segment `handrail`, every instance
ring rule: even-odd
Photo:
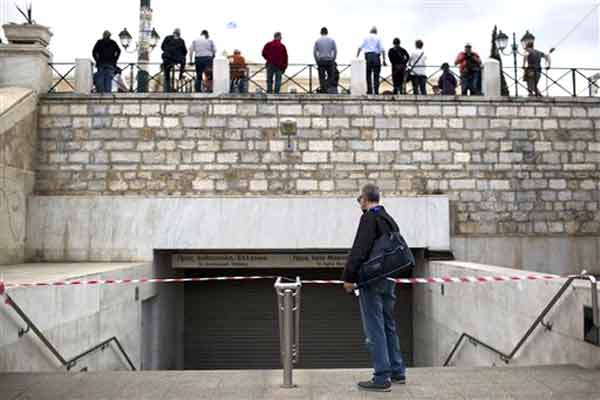
[[[40,340],[50,351],[59,362],[64,367],[69,371],[83,358],[99,350],[105,350],[111,342],[114,342],[129,365],[132,371],[136,370],[135,366],[120,342],[115,336],[98,344],[68,360],[65,359],[51,342],[46,337],[14,300],[8,293],[3,293],[6,298],[5,303],[13,308],[19,317],[26,323],[27,327],[19,330],[18,334],[20,338],[30,330],[37,336]]]
[[[500,350],[465,332],[462,333],[450,352],[443,365],[445,368],[449,365],[465,338],[469,340],[472,344],[481,346],[500,356],[501,360],[508,364],[514,357],[540,324],[550,331],[553,326],[544,322],[544,319],[558,301],[575,280],[590,279],[593,293],[595,288],[594,284],[595,280],[594,276],[583,273],[582,275],[572,276],[568,277],[567,280],[542,311],[532,324],[525,334],[521,338],[510,353],[506,354]],[[598,314],[597,305],[597,292],[592,294],[592,301],[595,306],[594,314]]]
[[[555,96],[564,94],[572,96],[594,96],[596,91],[600,91],[600,68],[586,67],[553,67],[541,72],[540,90],[546,94]],[[135,62],[118,63],[121,73],[115,83],[119,92],[134,92],[139,91],[162,92],[164,78],[160,62],[139,63]],[[287,86],[301,93],[308,94],[316,94],[319,83],[315,72],[318,66],[313,63],[289,63],[289,73],[283,73],[282,86]],[[70,92],[75,90],[72,82],[75,72],[75,63],[59,62],[51,62],[49,66],[54,77],[49,93],[64,91]],[[257,92],[265,92],[264,81],[265,63],[247,63],[248,70],[247,83]],[[524,67],[518,67],[517,77],[512,70],[504,69],[503,74],[509,84],[508,89],[516,94],[517,90],[521,93],[528,94],[528,89],[519,75],[520,71],[524,71]],[[176,92],[192,92],[195,78],[195,70],[188,68],[182,81],[172,78],[172,89]],[[134,76],[141,71],[147,72],[146,82],[154,84],[155,88],[137,88],[138,83]],[[428,77],[427,85],[434,86],[430,80],[440,74],[440,65],[425,65]],[[380,78],[380,84],[391,90],[392,83],[390,72],[383,66]],[[348,93],[349,89],[343,86],[350,81],[347,76],[338,82],[338,89],[343,93]],[[347,73],[350,68],[349,64],[339,63],[338,68],[339,75]],[[456,72],[457,67],[451,65],[451,72],[461,80],[460,74]],[[407,86],[406,93],[410,95],[410,90]],[[541,87],[545,80],[545,88]]]

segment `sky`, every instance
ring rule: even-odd
[[[281,31],[292,63],[312,63],[312,46],[322,26],[327,26],[339,49],[338,63],[348,63],[356,54],[356,50],[372,26],[376,24],[386,47],[396,36],[400,38],[407,49],[412,50],[415,39],[424,40],[430,66],[452,61],[467,41],[471,42],[475,50],[485,57],[489,56],[491,31],[495,24],[510,35],[516,31],[519,38],[529,29],[537,36],[536,47],[543,51],[555,46],[592,8],[598,0],[503,0],[499,1],[477,0],[373,0],[364,2],[353,0],[256,0],[193,1],[189,0],[151,0],[154,11],[154,26],[163,38],[177,27],[181,28],[184,38],[189,43],[204,29],[209,30],[220,52],[239,48],[249,61],[262,62],[260,51],[275,31]],[[54,34],[51,47],[55,62],[71,62],[76,58],[91,58],[91,48],[105,29],[110,30],[118,42],[117,34],[126,26],[135,38],[138,30],[139,0],[102,0],[100,5],[88,0],[0,0],[0,22],[23,21],[14,9],[14,3],[23,4],[32,1],[34,18],[38,23],[50,26]],[[554,67],[600,67],[599,15],[597,11],[558,47],[553,59]],[[135,61],[135,54],[125,54],[120,61]],[[156,49],[152,54],[152,61],[160,61],[160,52]],[[227,29],[229,21],[237,24],[238,29]]]

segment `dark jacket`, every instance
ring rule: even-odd
[[[438,85],[440,89],[442,95],[456,95],[457,80],[454,76],[450,71],[445,71],[440,77],[438,81]]]
[[[173,65],[174,64],[185,64],[188,51],[184,40],[173,35],[168,35],[164,40],[161,46],[163,52],[162,57],[165,64]]]
[[[288,66],[288,55],[286,47],[281,43],[281,40],[274,40],[267,43],[264,47],[262,53],[263,58],[266,60],[267,64],[270,64],[282,71],[285,72]]]
[[[410,58],[409,54],[404,48],[400,47],[396,48],[397,47],[392,47],[388,53],[388,57],[392,66],[397,66],[401,67],[406,68]]]
[[[94,60],[97,65],[116,65],[121,53],[121,51],[119,47],[115,41],[111,39],[99,39],[93,49],[93,56]]]
[[[386,211],[383,206],[378,206],[366,212],[362,215],[352,248],[349,255],[342,278],[345,282],[356,283],[359,278],[358,274],[361,266],[368,258],[375,242],[384,233],[381,229],[377,222],[377,218],[381,218],[387,222],[392,231],[398,232],[399,228],[395,221]]]

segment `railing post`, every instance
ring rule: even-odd
[[[129,84],[130,88],[130,92],[134,92],[134,86],[135,72],[135,66],[134,62],[129,64],[130,68],[130,82]]]
[[[576,97],[577,96],[576,85],[576,69],[574,68],[571,69],[572,76],[572,80],[573,90],[572,97]]]
[[[311,64],[309,64],[309,94],[312,94],[313,92],[313,65]],[[319,89],[323,90],[323,88],[321,88]],[[320,83],[319,86],[320,88]]]
[[[92,90],[93,84],[93,65],[91,59],[76,59],[75,76],[75,93],[82,94],[90,94]]]
[[[293,365],[297,363],[299,359],[299,329],[300,319],[299,315],[300,309],[300,296],[301,282],[299,276],[294,283],[282,283],[282,278],[278,278],[275,284],[275,288],[278,302],[278,306],[280,341],[280,352],[283,369],[283,381],[282,388],[292,388],[296,387],[293,382]]]

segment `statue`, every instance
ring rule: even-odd
[[[500,65],[501,85],[501,96],[510,96],[509,90],[503,71],[503,67],[502,58],[499,50],[496,44],[496,40],[498,32],[497,31],[497,26],[494,27],[492,34],[492,45],[490,58],[494,59],[498,61]]]

